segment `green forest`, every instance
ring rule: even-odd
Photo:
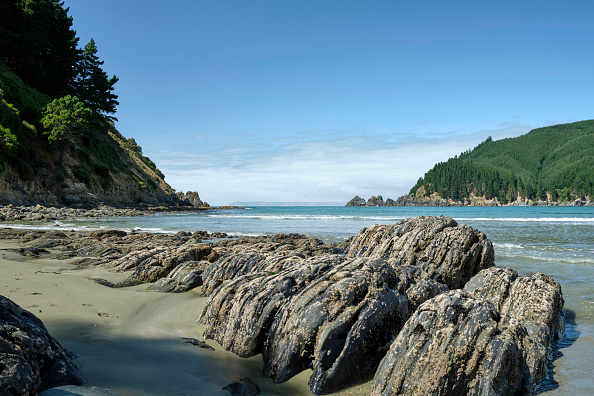
[[[594,197],[594,120],[590,120],[535,129],[522,136],[494,141],[490,137],[476,147],[444,162],[438,163],[421,178],[408,194],[428,196],[435,193],[444,198],[460,201],[468,198],[472,195],[489,199],[497,198],[500,203],[510,203],[520,198],[524,199],[567,202],[588,197]]]
[[[114,127],[116,108],[119,104],[114,89],[119,77],[108,76],[98,55],[98,48],[93,38],[82,47],[73,28],[73,20],[60,0],[1,0],[0,5],[0,175],[15,174],[19,177],[11,182],[40,180],[44,188],[57,192],[66,187],[65,178],[73,178],[93,190],[111,188],[114,173],[125,174],[127,178],[135,180],[141,189],[155,189],[158,182],[149,174],[153,172],[160,178],[164,177],[151,160],[142,155],[141,149],[133,139],[125,139]],[[148,173],[130,166],[130,160],[150,169]]]

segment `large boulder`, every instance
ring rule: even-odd
[[[359,258],[346,261],[324,273],[288,301],[281,309],[271,327],[263,349],[264,373],[276,382],[284,382],[307,368],[314,368],[309,383],[311,391],[316,394],[332,391],[350,382],[360,380],[376,367],[409,315],[409,306],[407,298],[394,290],[398,286],[399,280],[392,266],[380,259]]]
[[[542,273],[520,278],[514,270],[494,267],[482,271],[469,281],[464,290],[449,291],[423,303],[406,323],[377,370],[372,385],[372,395],[476,395],[531,394],[545,377],[552,340],[561,338],[564,329],[562,311],[563,301],[560,285]]]
[[[371,227],[362,229],[352,240],[346,257],[361,257],[382,258],[397,266],[408,265],[420,267],[424,271],[426,277],[445,284],[451,289],[462,288],[469,279],[481,270],[493,266],[494,262],[494,251],[493,246],[484,233],[464,224],[460,225],[450,217],[436,217],[422,216],[417,218],[405,219],[393,225],[375,225]]]
[[[83,381],[81,374],[72,361],[74,355],[62,346],[50,335],[42,322],[30,312],[23,309],[6,297],[0,296],[0,395],[35,395],[39,392],[54,387],[64,385],[81,385]]]

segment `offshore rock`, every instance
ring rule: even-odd
[[[201,316],[200,322],[206,325],[204,337],[216,340],[225,349],[231,351],[241,357],[249,357],[260,353],[267,333],[279,309],[293,296],[318,277],[344,260],[344,258],[336,255],[327,255],[304,259],[296,256],[284,257],[269,257],[261,261],[244,274],[222,284],[211,295]],[[248,255],[246,262],[252,262]]]
[[[383,198],[384,197],[378,196],[379,197],[373,196],[371,197],[370,197],[366,204],[366,206],[385,206],[385,204]]]
[[[350,200],[345,206],[365,206],[366,204],[366,203],[365,199],[362,198],[357,195],[355,195],[355,197]]]
[[[421,216],[416,218],[406,219],[392,225],[375,225],[371,227],[362,229],[351,241],[347,257],[363,257],[382,258],[397,266],[401,265],[418,266],[425,274],[422,278],[428,278],[447,285],[451,289],[462,288],[469,279],[481,270],[493,266],[494,260],[494,250],[492,244],[487,238],[485,234],[467,225],[459,225],[451,218],[442,216],[438,217]]]
[[[61,346],[49,333],[41,321],[31,313],[21,308],[6,297],[0,296],[0,395],[34,395],[46,389],[62,385],[81,385],[83,381],[81,374],[72,362],[73,354]]]
[[[400,282],[392,266],[383,260],[360,258],[345,261],[326,272],[290,299],[281,309],[271,327],[263,349],[264,373],[276,382],[284,382],[305,369],[314,368],[309,383],[311,391],[316,394],[324,393],[338,388],[350,382],[360,380],[375,368],[409,315],[409,306],[407,298],[393,290]]]
[[[209,205],[201,200],[199,196],[198,192],[188,191],[187,193],[179,192],[175,193],[180,200],[181,201],[187,205],[191,206],[200,207],[204,207],[202,206],[208,207]]]
[[[539,382],[545,378],[551,342],[554,338],[561,339],[564,327],[562,311],[563,301],[560,285],[542,273],[520,278],[514,270],[494,267],[482,271],[470,280],[464,290],[457,290],[442,294],[422,304],[405,325],[377,370],[372,385],[372,395],[417,395],[421,394],[444,395],[458,394],[479,395],[532,394]]]

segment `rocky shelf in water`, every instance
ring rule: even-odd
[[[78,266],[102,266],[115,271],[132,271],[128,280],[116,285],[103,282],[106,286],[121,287],[147,282],[149,289],[164,292],[182,292],[200,286],[208,300],[199,320],[206,328],[204,337],[215,340],[225,349],[243,358],[261,354],[264,361],[264,374],[276,382],[285,382],[304,370],[313,369],[308,385],[315,395],[331,392],[375,374],[370,389],[372,395],[529,394],[546,378],[551,348],[564,332],[563,299],[560,285],[542,272],[521,278],[514,270],[495,266],[493,245],[484,233],[447,217],[422,217],[404,220],[392,225],[378,225],[363,229],[347,241],[327,244],[317,239],[295,234],[225,239],[207,245],[200,241],[216,236],[203,232],[163,235],[104,230],[88,233],[3,230],[0,238],[20,238],[27,249],[57,249],[61,258],[73,258]]]

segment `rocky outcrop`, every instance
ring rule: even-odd
[[[321,240],[316,238],[309,238],[300,234],[287,234],[279,233],[272,236],[264,236],[252,237],[246,236],[235,239],[222,240],[218,242],[213,246],[233,251],[242,251],[247,249],[264,254],[289,255],[298,255],[304,257],[327,254],[342,254],[349,244],[348,242],[334,243],[325,243]]]
[[[378,197],[374,196],[373,196],[367,201],[366,206],[385,206],[385,201],[384,203],[383,197],[379,196]]]
[[[440,295],[422,304],[405,325],[377,370],[372,385],[371,395],[415,395],[422,394],[445,395],[458,394],[479,395],[531,394],[538,383],[545,378],[551,341],[562,336],[563,329],[562,312],[563,301],[560,286],[546,275],[538,273],[527,277],[518,277],[514,270],[503,268],[488,268],[471,279],[463,290],[455,290]]]
[[[190,290],[203,284],[203,280],[202,275],[206,267],[212,264],[208,261],[202,260],[204,261],[186,261],[174,268],[165,278],[160,278],[146,289],[162,292],[170,292],[177,293]]]
[[[362,198],[357,195],[356,195],[344,206],[366,206],[366,202],[365,199]]]
[[[41,321],[31,313],[23,309],[7,298],[0,296],[0,395],[34,395],[49,388],[65,385],[80,385],[84,382],[80,373],[72,361],[73,357],[72,353],[61,346],[49,333]]]
[[[174,248],[160,247],[147,251],[133,252],[109,263],[109,267],[116,271],[121,272],[132,270],[134,271],[131,277],[145,282],[154,282],[165,277],[175,268],[183,263],[191,261],[199,261],[203,260],[211,262],[216,261],[219,257],[217,251],[206,245],[198,244],[192,244]]]
[[[80,209],[64,207],[45,207],[40,205],[32,206],[21,206],[7,205],[0,208],[0,221],[43,221],[48,222],[62,220],[81,218],[95,218],[111,216],[141,216],[146,214],[138,209],[121,209],[103,206],[93,209]]]
[[[271,327],[263,349],[264,373],[276,382],[283,382],[309,367],[314,369],[309,381],[311,391],[317,395],[334,390],[350,382],[360,380],[376,366],[409,315],[407,298],[392,290],[399,281],[394,270],[385,260],[363,259],[347,260],[321,276],[301,291],[283,306]]]
[[[253,260],[256,256],[234,256],[233,260],[226,260],[227,265],[236,269],[241,258],[245,258],[245,265],[241,267],[241,271],[232,271],[236,274],[230,281],[224,282],[212,293],[199,320],[206,325],[204,336],[217,341],[224,348],[242,357],[249,357],[260,353],[267,333],[279,309],[292,297],[314,280],[345,259],[335,255],[320,256],[304,259],[297,256],[282,257],[272,256],[259,261]],[[216,278],[218,274],[229,276],[231,271],[210,272],[205,278],[206,285],[210,286],[202,289],[207,291],[212,290],[212,278]],[[215,263],[210,268],[215,267],[220,263]]]
[[[189,191],[185,193],[181,192],[177,192],[176,194],[182,203],[185,203],[186,205],[198,207],[209,207],[208,203],[204,202],[200,199],[199,195],[197,192]]]
[[[405,322],[421,303],[449,290],[448,285],[458,288],[480,270],[493,265],[493,249],[485,235],[467,226],[459,226],[450,218],[423,217],[404,221],[392,226],[375,226],[361,231],[347,243],[346,254],[305,254],[295,246],[309,240],[301,237],[279,236],[276,242],[252,240],[253,244],[225,241],[225,247],[233,250],[208,267],[203,274],[203,291],[210,296],[200,321],[207,326],[203,336],[216,340],[226,349],[246,358],[263,352],[265,374],[282,383],[310,366],[314,371],[310,379],[310,389],[317,394],[328,392],[364,377],[377,366]]]
[[[485,234],[467,225],[459,225],[450,217],[431,217],[423,216],[412,219],[403,220],[393,225],[378,225],[362,229],[352,240],[346,257],[365,257],[382,258],[396,265],[406,265],[417,266],[422,269],[425,278],[433,279],[453,289],[462,287],[473,276],[481,270],[493,266],[494,260],[494,252],[492,244],[487,238]]]

